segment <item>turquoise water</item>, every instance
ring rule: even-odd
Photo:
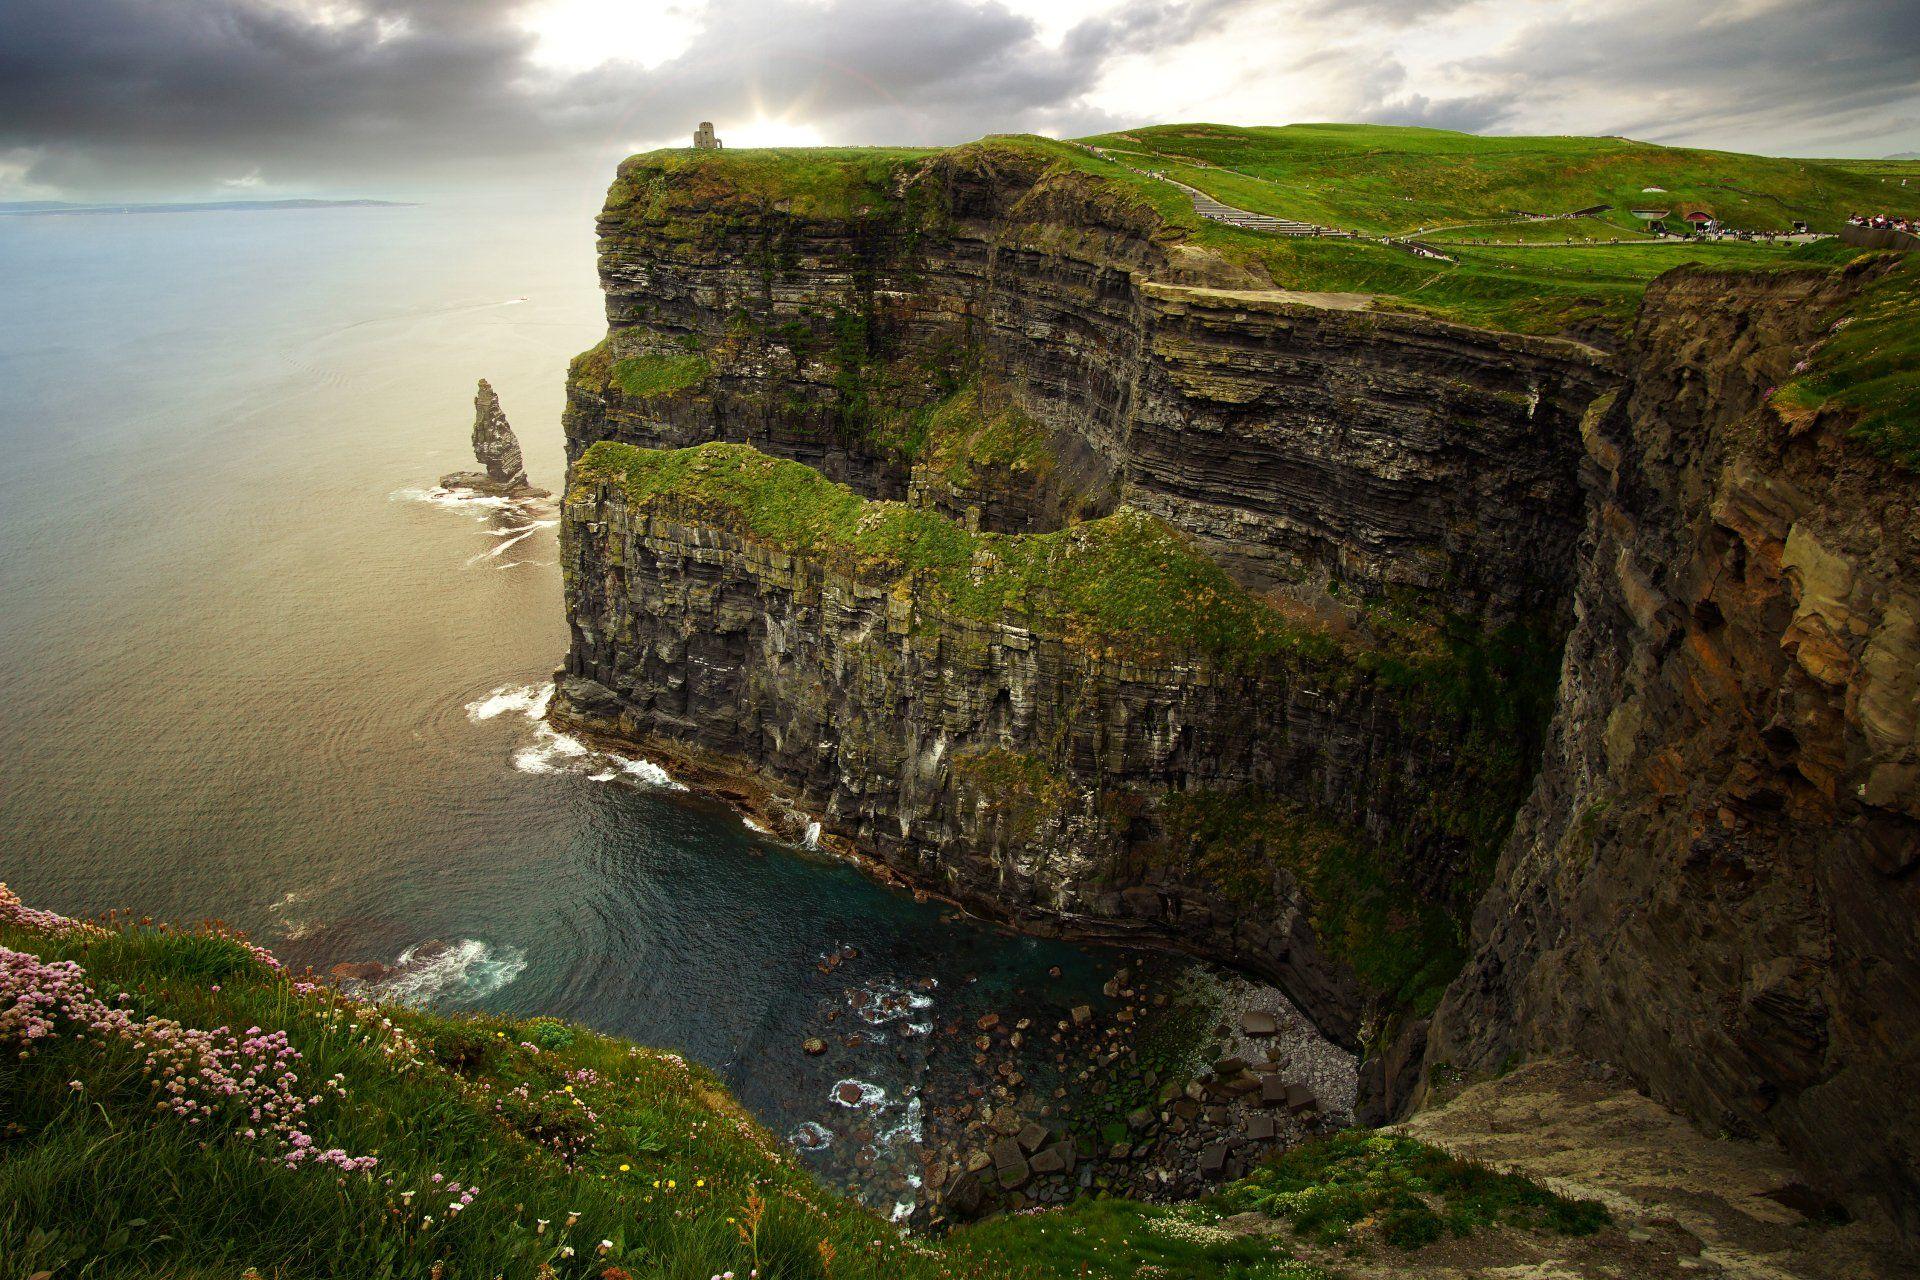
[[[659,785],[641,765],[568,755],[527,713],[566,644],[551,516],[430,501],[434,478],[466,464],[474,380],[489,377],[522,439],[534,481],[557,489],[563,468],[559,424],[565,362],[604,331],[592,261],[591,210],[418,209],[0,219],[0,876],[32,903],[76,914],[126,906],[161,918],[227,918],[297,963],[400,962],[383,992],[434,1004],[555,1013],[687,1053],[719,1070],[778,1133],[819,1123],[836,1139],[810,1160],[882,1203],[907,1196],[917,1098],[958,1097],[965,1055],[940,1046],[982,1011],[1047,1018],[1097,995],[1114,959],[954,920],[831,864],[760,839],[726,809]],[[873,1085],[862,1108],[842,1108],[827,1096],[845,1078]],[[833,1046],[817,1060],[798,1050],[815,1033]],[[849,947],[858,954],[823,973],[821,957]]]

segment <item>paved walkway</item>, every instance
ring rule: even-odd
[[[1106,150],[1075,141],[1071,144],[1133,172],[1165,182],[1188,194],[1197,214],[1208,220],[1249,230],[1279,235],[1354,238],[1356,233],[1250,211],[1226,204],[1199,190],[1157,171],[1139,168],[1119,159]]]
[[[1228,205],[1197,189],[1173,179],[1162,176],[1162,180],[1188,193],[1198,215],[1209,220],[1246,229],[1280,235],[1351,237],[1354,233],[1242,209]]]

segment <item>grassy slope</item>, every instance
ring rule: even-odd
[[[659,201],[691,195],[695,204],[704,198],[720,209],[742,201],[777,205],[799,217],[842,218],[886,202],[900,166],[932,154],[929,149],[885,147],[734,149],[709,152],[674,149],[643,153],[622,164],[609,194],[609,208],[619,207],[636,216],[660,213]]]
[[[1213,1224],[1256,1197],[1314,1241],[1338,1239],[1360,1249],[1413,1243],[1366,1225],[1418,1217],[1409,1193],[1463,1230],[1524,1208],[1545,1227],[1591,1229],[1583,1211],[1398,1139],[1336,1138],[1203,1204],[1173,1210],[1098,1199],[1046,1215],[1003,1218],[934,1242],[905,1239],[869,1212],[820,1186],[698,1066],[551,1019],[455,1018],[362,1003],[290,976],[261,953],[220,931],[82,927],[25,909],[0,885],[0,1250],[6,1276],[93,1277],[393,1277],[701,1280],[725,1272],[805,1280],[909,1280],[992,1276],[1015,1280],[1137,1275],[1147,1263],[1192,1280],[1312,1280],[1327,1273],[1295,1263],[1289,1239],[1232,1237]],[[294,1057],[282,1063],[319,1097],[302,1122],[315,1145],[378,1158],[371,1170],[285,1164],[281,1146],[223,1098],[196,1124],[153,1102],[172,1087],[142,1070],[152,1047],[182,1038],[182,1029],[286,1032]],[[139,1023],[136,1036],[102,1036],[57,1016],[47,1036],[21,1041],[20,998],[49,987],[28,968],[42,959],[79,965],[78,985]],[[1335,1209],[1305,1218],[1271,1194],[1323,1185]]]
[[[1245,208],[1376,234],[1406,234],[1450,223],[1501,216],[1517,210],[1554,215],[1605,203],[1614,207],[1601,219],[1625,230],[1639,226],[1627,211],[1632,207],[1705,208],[1730,225],[1757,230],[1786,230],[1796,218],[1831,232],[1849,212],[1878,208],[1890,189],[1875,178],[1822,162],[1658,146],[1617,138],[1484,136],[1413,127],[1318,124],[1254,129],[1196,124],[1157,126],[1087,139],[1171,171],[1182,180]]]
[[[1882,456],[1914,471],[1920,471],[1920,254],[1886,255],[1893,268],[1868,285],[1831,337],[1812,355],[1799,376],[1775,393],[1774,402],[1786,411],[1836,408],[1856,415],[1853,436]]]

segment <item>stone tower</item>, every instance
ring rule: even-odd
[[[722,143],[715,134],[713,124],[709,121],[703,121],[698,126],[694,133],[693,145],[696,150],[717,150],[722,148]]]

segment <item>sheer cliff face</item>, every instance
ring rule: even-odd
[[[1552,610],[1563,604],[1577,511],[1575,420],[1606,381],[1592,352],[1571,343],[1492,334],[1414,317],[1343,310],[1270,292],[1245,292],[1244,270],[1159,238],[1153,212],[1123,203],[1086,175],[1043,171],[1028,157],[966,147],[893,177],[894,189],[842,217],[807,216],[730,191],[722,204],[696,179],[630,160],[601,220],[601,266],[612,330],[607,344],[577,365],[566,418],[571,455],[604,438],[660,448],[731,439],[804,461],[872,496],[907,495],[995,529],[1047,528],[1127,502],[1194,534],[1252,586],[1335,584],[1369,596],[1410,591],[1446,610],[1484,620]],[[962,486],[914,452],[912,412],[983,374],[1046,432],[1044,475],[1003,475],[984,465]],[[666,358],[703,361],[698,381],[663,391],[619,381],[614,365]]]
[[[1460,960],[1454,926],[1527,784],[1564,606],[1577,514],[1578,417],[1608,379],[1590,350],[1247,288],[1242,269],[1163,239],[1155,215],[1087,177],[984,146],[957,150],[828,199],[772,199],[715,179],[725,168],[642,157],[624,167],[599,226],[610,338],[574,363],[566,422],[572,460],[600,441],[659,449],[730,440],[803,463],[873,499],[907,499],[970,530],[1037,533],[1119,512],[1179,531],[1184,544],[1280,604],[1319,647],[1228,670],[1191,652],[1117,661],[1049,611],[1044,591],[998,619],[946,617],[905,574],[880,582],[783,551],[698,505],[634,504],[607,482],[571,485],[564,527],[573,641],[561,714],[669,751],[675,742],[750,764],[796,808],[917,881],[1006,913],[1087,932],[1151,934],[1264,972],[1286,984],[1329,1032],[1352,1043],[1386,1012],[1429,1003]]]
[[[1765,398],[1827,332],[1855,281],[1825,274],[1746,278],[1692,270],[1664,277],[1651,290],[1628,355],[1631,383],[1586,432],[1588,511],[1559,703],[1542,772],[1475,920],[1473,959],[1442,1005],[1427,1052],[1432,1080],[1492,1069],[1510,1054],[1567,1046],[1629,1066],[1659,1098],[1734,1133],[1771,1131],[1836,1187],[1883,1198],[1912,1230],[1920,1226],[1920,1123],[1911,1088],[1920,1075],[1920,754],[1920,530],[1913,477],[1846,441],[1842,421],[1778,415]]]
[[[1784,419],[1766,403],[1854,293],[1860,272],[1731,276],[1684,270],[1655,283],[1630,348],[1604,367],[1590,350],[1262,291],[1086,178],[985,146],[902,167],[827,202],[778,199],[654,157],[628,162],[600,225],[611,334],[571,372],[563,552],[573,638],[557,714],[658,750],[833,835],[917,881],[1030,924],[1169,940],[1277,978],[1332,1035],[1368,1045],[1374,1113],[1535,1050],[1574,1048],[1630,1070],[1657,1096],[1720,1128],[1779,1134],[1836,1192],[1885,1198],[1919,1230],[1920,1079],[1920,542],[1912,474],[1874,460],[1826,417]],[[1236,657],[1176,646],[1135,653],[1064,604],[1069,586],[1038,572],[983,612],[969,593],[1059,529],[1107,530],[1142,521],[1292,628],[1293,639]],[[756,513],[703,494],[629,484],[585,454],[731,441],[810,465],[875,502],[833,499],[844,533],[915,511],[912,555],[849,533],[832,549],[784,494]],[[1456,926],[1488,883],[1463,949]]]

